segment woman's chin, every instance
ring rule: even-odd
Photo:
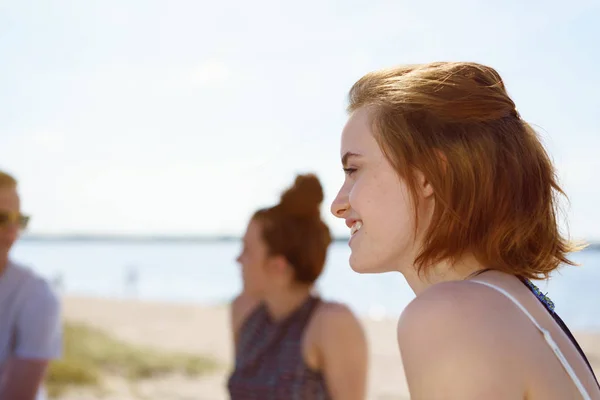
[[[395,271],[398,269],[390,268],[390,265],[395,265],[392,263],[380,262],[384,260],[377,259],[369,261],[368,259],[361,258],[357,251],[353,251],[350,256],[349,261],[350,266],[353,271],[362,274],[368,274],[383,273]]]
[[[350,256],[349,262],[351,269],[355,272],[362,274],[375,273],[380,271],[378,271],[373,269],[371,265],[356,257],[354,253],[353,252]]]

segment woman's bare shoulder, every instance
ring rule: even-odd
[[[454,331],[468,337],[486,334],[492,332],[513,332],[515,327],[511,326],[514,314],[517,310],[500,294],[482,285],[466,282],[447,282],[432,286],[419,295],[405,308],[400,317],[398,325],[398,334],[410,334],[414,331],[418,331],[420,335],[433,335],[435,330],[443,328],[447,331]],[[446,336],[448,341],[453,339]]]
[[[321,301],[316,310],[310,325],[310,329],[313,333],[313,337],[320,343],[320,347],[329,345],[331,341],[337,337],[342,343],[345,337],[350,341],[366,342],[365,335],[361,322],[354,312],[346,305],[338,302],[328,301]]]
[[[310,365],[318,369],[324,369],[325,373],[329,378],[330,383],[337,387],[336,392],[345,394],[344,390],[350,390],[355,385],[358,392],[362,391],[368,361],[368,348],[366,335],[360,320],[348,306],[335,302],[321,302],[316,310],[307,333],[309,348],[315,351],[309,351],[314,357]],[[338,387],[349,379],[356,381],[343,390]],[[344,394],[341,398],[351,398]]]
[[[509,396],[519,396],[523,389],[523,379],[518,375],[519,367],[503,368],[502,366],[511,361],[512,349],[516,349],[514,326],[507,303],[493,292],[480,285],[467,282],[449,282],[432,286],[413,300],[402,313],[398,325],[398,342],[409,385],[424,398],[438,398],[438,394],[429,392],[438,381],[437,387],[447,387],[460,393],[473,393],[473,397],[464,397],[473,398],[492,389]],[[430,387],[419,379],[427,375]]]
[[[360,321],[353,311],[346,305],[342,303],[331,301],[321,301],[315,311],[315,315],[314,316],[315,322],[323,326],[334,328],[339,324],[344,324],[351,323],[360,325]]]

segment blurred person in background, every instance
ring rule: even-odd
[[[564,194],[557,183],[555,170],[535,131],[521,118],[498,73],[490,67],[474,63],[435,63],[420,65],[409,65],[372,72],[359,79],[350,90],[350,117],[342,133],[341,158],[347,176],[331,208],[334,215],[345,220],[350,229],[351,269],[361,273],[400,271],[417,296],[402,312],[397,329],[398,343],[412,400],[547,399],[600,399],[600,390],[589,362],[568,328],[556,313],[553,304],[530,280],[545,279],[562,264],[572,264],[567,255],[578,248],[561,235],[556,216],[558,195]]]
[[[241,266],[244,291],[232,302],[232,327],[235,351],[235,367],[228,381],[228,388],[232,400],[256,399],[275,400],[361,400],[365,399],[368,356],[366,339],[359,321],[345,305],[324,301],[312,293],[313,285],[323,270],[331,238],[329,229],[321,219],[320,208],[323,198],[322,187],[316,175],[298,175],[293,186],[282,194],[279,205],[257,211],[251,219],[243,239],[243,249],[237,260]]]
[[[43,381],[49,362],[59,357],[62,349],[62,332],[59,300],[48,282],[30,270],[12,261],[9,257],[10,250],[22,231],[28,225],[29,218],[21,213],[20,199],[17,190],[17,181],[10,175],[0,170],[0,400],[41,400],[46,398],[43,386]]]

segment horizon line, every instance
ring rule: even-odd
[[[232,234],[127,234],[105,233],[26,233],[21,236],[21,240],[29,241],[44,240],[50,241],[55,240],[109,240],[132,241],[214,241],[241,240],[243,236]],[[332,241],[349,240],[349,236],[332,237]]]
[[[242,240],[242,236],[233,234],[141,234],[95,233],[24,233],[20,240],[29,241],[58,241],[63,240],[86,241],[157,241],[198,242],[233,241]],[[596,248],[600,249],[600,240],[587,240],[582,240],[588,245],[587,248]],[[333,236],[332,241],[336,242],[349,240],[350,236]]]

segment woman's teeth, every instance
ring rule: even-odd
[[[362,226],[362,222],[361,221],[357,221],[352,225],[350,234],[353,235],[360,230]]]

